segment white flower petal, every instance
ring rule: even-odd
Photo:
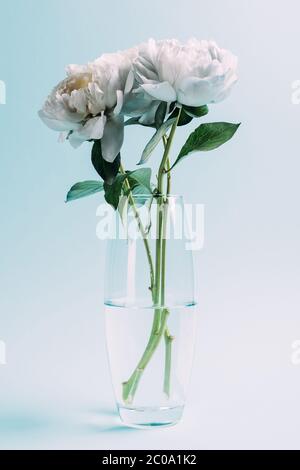
[[[225,86],[218,95],[217,94],[213,100],[213,103],[217,103],[223,101],[230,93],[232,88],[237,81],[238,79],[237,75],[234,73],[227,77],[226,78],[225,82],[226,84]]]
[[[150,125],[154,123],[155,119],[155,115],[158,108],[160,104],[160,101],[153,101],[148,111],[143,114],[139,120],[140,123],[144,125]]]
[[[137,47],[126,51],[104,55],[92,62],[85,65],[78,65],[72,64],[67,67],[67,77],[59,83],[48,97],[39,115],[46,125],[55,130],[71,132],[69,138],[71,144],[76,147],[86,140],[94,140],[102,138],[106,118],[105,115],[119,114],[122,110],[124,98],[124,92],[131,93],[134,83],[132,64],[137,55]]]
[[[88,71],[88,67],[87,65],[69,64],[65,69],[68,76],[69,76],[80,73],[85,73]]]
[[[86,94],[84,89],[79,89],[81,90],[73,90],[71,93],[69,100],[69,104],[70,108],[75,109],[80,113],[81,113],[85,114],[87,110],[87,99]]]
[[[68,132],[64,132],[66,131],[62,132],[59,133],[58,142],[61,143],[65,142],[66,138],[67,140]]]
[[[84,141],[91,140],[97,140],[102,138],[105,124],[106,122],[106,118],[103,114],[99,117],[96,117],[88,120],[86,124],[76,131],[71,133],[69,137],[70,144],[75,148],[79,147]]]
[[[84,129],[85,129],[89,139],[93,139],[97,140],[102,138],[105,126],[107,119],[103,112],[102,115],[99,117],[94,118],[89,120],[84,127]]]
[[[119,115],[108,120],[106,124],[101,142],[102,154],[104,159],[108,162],[113,162],[119,153],[123,143],[124,135],[124,121],[123,117]]]
[[[205,105],[211,103],[213,99],[218,93],[220,87],[216,88],[215,84],[211,80],[207,79],[200,79],[196,77],[189,77],[182,80],[178,90],[178,102],[184,105],[191,106],[195,107]]]
[[[120,113],[123,106],[124,98],[123,92],[121,90],[117,90],[117,103],[114,109],[113,115],[114,114],[116,116]]]
[[[125,100],[122,111],[122,114],[127,116],[136,117],[140,116],[148,111],[153,102],[153,98],[149,95],[142,89],[138,89],[140,90],[135,90],[131,93],[129,95],[125,96]]]
[[[198,106],[218,101],[227,95],[236,79],[237,59],[231,52],[221,48],[213,41],[200,41],[194,38],[183,44],[175,40],[168,40],[156,41],[152,39],[146,43],[139,46],[139,53],[133,64],[136,81],[139,88],[143,88],[152,98],[163,101],[171,102],[177,99],[180,103],[192,106]]]
[[[126,80],[124,91],[124,94],[128,94],[132,89],[134,84],[134,75],[133,70],[130,70]]]
[[[68,139],[72,147],[76,149],[77,148],[84,142],[86,141],[86,139],[83,133],[83,126],[81,126],[81,128],[76,131],[72,132],[69,136]]]
[[[176,93],[173,87],[167,82],[161,82],[163,83],[151,84],[145,84],[141,85],[144,90],[145,91],[152,97],[158,100],[169,102],[176,101]]]
[[[73,122],[69,122],[65,120],[61,120],[53,119],[48,117],[42,109],[38,113],[39,116],[44,123],[45,124],[51,129],[57,131],[63,132],[64,131],[76,130],[76,129],[80,128],[81,124]]]

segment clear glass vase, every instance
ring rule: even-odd
[[[175,196],[132,196],[120,203],[107,249],[105,277],[105,315],[107,347],[114,390],[121,420],[127,425],[136,427],[167,426],[175,424],[181,419],[185,403],[194,350],[196,310],[192,248],[185,206],[181,197]]]

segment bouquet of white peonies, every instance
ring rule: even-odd
[[[199,118],[208,113],[207,104],[220,102],[226,97],[237,80],[237,59],[231,52],[219,48],[215,42],[192,39],[183,44],[176,40],[164,40],[156,41],[151,39],[146,43],[125,51],[103,55],[87,65],[69,65],[66,70],[68,76],[57,85],[47,99],[39,115],[45,124],[52,129],[61,132],[75,149],[85,141],[94,142],[92,163],[103,181],[112,185],[120,170],[120,151],[123,143],[125,126],[134,124],[153,127],[157,130],[141,157],[139,164],[144,164],[158,143],[163,139],[170,128],[190,123],[193,118]],[[211,150],[230,140],[239,125],[224,123],[213,123],[200,126],[188,140],[177,160],[194,151]],[[97,186],[82,183],[69,192],[68,200],[83,196],[97,190]],[[132,118],[125,122],[126,115]],[[103,189],[100,184],[99,190]]]
[[[154,324],[163,325],[152,331],[145,352],[130,378],[122,384],[124,403],[132,403],[139,382],[160,341],[167,333],[167,309],[163,304],[161,293],[164,280],[163,218],[158,219],[155,263],[148,243],[147,235],[135,206],[134,194],[148,194],[157,199],[158,207],[163,207],[169,195],[172,169],[183,159],[193,152],[213,150],[231,139],[240,125],[224,122],[202,123],[190,134],[177,156],[171,159],[171,148],[177,127],[188,125],[195,119],[199,119],[208,114],[208,105],[222,101],[227,97],[237,80],[237,59],[230,51],[220,48],[214,41],[191,39],[183,44],[176,40],[151,40],[136,47],[116,53],[104,54],[93,62],[83,65],[69,65],[66,71],[68,76],[56,86],[39,112],[39,116],[48,127],[59,132],[75,148],[87,141],[92,143],[91,161],[101,180],[80,182],[74,185],[67,194],[67,202],[102,191],[106,201],[117,210],[121,196],[126,198],[135,213],[144,242],[149,264],[150,286],[155,312]],[[151,182],[151,170],[145,167],[129,171],[121,161],[121,149],[124,138],[124,128],[130,125],[153,127],[153,135],[145,147],[137,164],[144,165],[160,142],[164,147],[154,183]],[[170,393],[170,363],[166,370],[164,385],[166,394]]]

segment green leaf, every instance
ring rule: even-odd
[[[127,176],[130,187],[130,191],[134,198],[135,202],[139,205],[143,205],[148,199],[151,194],[152,196],[151,179],[151,168],[142,168],[131,172],[127,172]],[[128,189],[124,191],[123,187],[124,194],[128,196],[129,191]]]
[[[144,169],[136,170],[129,175],[128,178],[131,190],[131,194],[133,195],[135,203],[140,206],[140,205],[144,205],[152,194],[151,181],[151,169],[147,168]]]
[[[119,202],[120,197],[122,192],[122,188],[126,175],[123,175],[119,174],[115,179],[113,183],[112,184],[104,183],[105,197],[106,202],[114,207],[115,210],[117,210]]]
[[[199,118],[204,116],[208,114],[209,110],[207,106],[205,105],[203,106],[197,107],[183,106],[183,108],[186,114],[187,114],[193,118]]]
[[[156,132],[152,138],[150,140],[146,146],[144,150],[141,158],[137,165],[139,165],[143,164],[147,162],[150,156],[162,138],[163,136],[176,120],[176,118],[172,118],[168,120],[167,120]]]
[[[119,171],[120,163],[121,159],[119,153],[114,162],[110,163],[105,160],[102,155],[101,142],[100,140],[95,140],[92,150],[92,163],[96,171],[107,184],[112,184],[116,177]]]
[[[181,112],[178,124],[178,126],[183,126],[188,124],[192,121],[193,117],[192,117],[188,114],[185,112],[184,108],[181,108]],[[171,120],[173,118],[177,118],[179,112],[179,108],[175,108],[175,109],[171,115],[170,116]]]
[[[172,102],[171,101],[169,108],[169,113],[172,113],[174,110],[176,106],[176,101]]]
[[[131,188],[134,188],[138,186],[143,190],[144,190],[144,193],[151,193],[151,169],[149,168],[142,168],[137,170],[130,172],[127,173],[128,178]]]
[[[81,182],[77,183],[73,186],[72,187],[67,194],[66,201],[67,202],[91,195],[96,193],[99,192],[103,191],[103,183],[99,181],[83,181],[85,182]]]
[[[172,168],[182,159],[191,153],[198,151],[208,151],[213,150],[219,147],[231,139],[239,127],[241,123],[237,124],[221,122],[216,123],[210,123],[202,124],[190,135],[185,144],[182,148]]]
[[[139,121],[140,117],[134,117],[130,118],[126,121],[125,121],[124,125],[127,126],[133,125],[140,124]]]
[[[137,194],[138,196],[152,194],[151,187],[151,168],[143,168],[134,171],[128,172],[124,175],[125,174],[119,174],[115,179],[113,183],[111,184],[104,183],[105,196],[105,200],[116,209],[118,209],[120,198],[122,192],[128,196],[128,190],[125,190],[123,186],[126,178],[130,185],[130,189],[133,195]]]
[[[144,127],[147,127],[156,128],[155,124],[154,123],[150,124],[146,124],[142,123],[139,121],[141,117],[141,116],[137,117],[133,117],[125,121],[124,125],[127,126],[136,125],[140,125]]]
[[[155,125],[156,129],[159,129],[162,125],[165,119],[167,110],[167,102],[161,102],[157,109],[157,110],[155,114]]]
[[[134,198],[135,204],[138,206],[142,206],[151,201],[150,196],[152,196],[152,191],[144,190],[146,189],[142,186],[138,185],[132,189],[132,194]]]

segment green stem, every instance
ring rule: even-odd
[[[180,107],[176,120],[171,129],[171,131],[168,139],[167,142],[162,160],[159,168],[158,175],[158,184],[157,188],[159,196],[160,195],[162,195],[163,191],[163,178],[166,171],[166,163],[169,156],[170,151],[175,133],[181,114],[181,109]]]
[[[171,371],[172,349],[172,345],[174,338],[170,333],[167,324],[164,332],[165,348],[165,360],[164,381],[164,385],[163,389],[168,398],[170,396],[171,380]],[[162,243],[162,280],[164,280],[162,283],[162,296],[165,302],[164,296],[165,288],[166,260],[166,240],[167,218],[168,214],[166,213],[165,215],[163,240]],[[168,204],[168,197],[171,191],[171,174],[169,170],[171,165],[170,164],[170,159],[168,158],[166,163],[167,171],[167,189],[166,193],[167,197],[166,200],[166,204]],[[168,209],[168,205],[166,205],[165,211],[169,210]]]
[[[123,398],[124,402],[129,404],[133,402],[137,388],[144,371],[151,359],[165,333],[169,311],[164,306],[161,296],[162,279],[161,275],[162,265],[161,267],[162,255],[162,243],[163,221],[163,216],[161,208],[163,207],[164,199],[162,195],[163,191],[163,180],[166,169],[166,164],[180,116],[181,110],[180,110],[176,120],[171,129],[169,137],[167,141],[163,157],[158,172],[158,183],[157,190],[158,194],[157,207],[157,229],[156,250],[155,277],[154,288],[152,292],[155,311],[151,333],[145,350],[137,366],[128,380],[122,384],[123,390]],[[163,274],[163,286],[165,281],[165,274]],[[164,296],[164,288],[163,293]]]
[[[131,187],[128,178],[125,179],[125,184],[128,190],[129,190],[128,199],[132,207],[135,217],[137,221],[138,227],[141,233],[149,265],[150,271],[150,289],[153,293],[155,277],[154,276],[154,267],[150,248],[146,232],[143,225],[138,211],[135,204],[134,199],[131,192]],[[121,163],[120,165],[120,171],[123,175],[127,175]]]
[[[126,404],[131,404],[133,400],[140,380],[143,374],[145,369],[150,361],[159,344],[163,334],[165,330],[167,319],[169,313],[167,309],[163,309],[162,314],[160,328],[155,331],[152,327],[152,332],[145,350],[136,368],[128,381],[123,383],[123,399]]]
[[[171,383],[170,379],[171,373],[172,350],[172,345],[174,338],[170,333],[166,324],[164,336],[165,342],[165,362],[164,383],[164,391],[168,398],[169,396],[170,398],[170,393]]]
[[[157,206],[157,229],[156,252],[155,275],[155,279],[154,288],[152,292],[152,296],[155,309],[154,317],[150,336],[145,350],[137,366],[127,382],[122,383],[122,394],[124,402],[128,404],[131,404],[134,398],[140,380],[146,368],[158,346],[164,333],[169,312],[167,310],[160,307],[160,285],[161,263],[161,256],[162,220],[160,208],[161,207]]]

